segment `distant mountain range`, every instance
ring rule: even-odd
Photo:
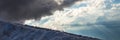
[[[40,28],[27,25],[17,24],[13,23],[15,24],[11,23],[9,23],[0,21],[0,40],[100,40],[100,39],[88,37],[79,35],[72,34],[60,31],[43,28]]]

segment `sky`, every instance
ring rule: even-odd
[[[40,21],[28,20],[24,23],[26,24],[36,26],[46,28],[57,30],[63,31],[74,34],[86,36],[98,38],[104,40],[120,40],[120,0],[84,0],[84,1],[76,3],[70,7],[66,8],[65,7],[63,11],[56,11],[55,10],[54,15],[43,17],[42,17]]]

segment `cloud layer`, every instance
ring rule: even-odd
[[[65,7],[67,7],[71,5],[77,1],[80,1],[78,0],[73,0],[67,1],[69,0],[63,0],[64,1],[60,4],[62,5],[58,4],[55,0],[0,0],[0,20],[3,20],[1,21],[5,20],[11,22],[17,22],[31,19],[39,19],[43,16],[50,15],[52,15],[53,12],[57,10],[61,10]],[[60,0],[58,0],[60,1],[62,0]]]
[[[42,26],[46,28],[49,28],[59,30],[64,30],[64,31],[76,34],[84,35],[89,36],[96,37],[100,38],[104,40],[119,40],[120,34],[119,36],[120,30],[119,32],[120,28],[120,20],[119,22],[120,18],[120,4],[119,0],[85,0],[87,1],[83,1],[79,4],[76,4],[69,8],[65,8],[64,11],[56,11],[54,15],[47,17],[43,17],[39,23],[38,21],[32,24],[29,25],[34,25],[42,27],[40,26]]]

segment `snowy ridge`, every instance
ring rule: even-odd
[[[54,30],[42,28],[39,28],[31,26],[18,24],[12,24],[5,22],[1,22],[0,20],[0,40],[98,40],[100,39],[88,37],[79,35],[72,34],[64,32]]]

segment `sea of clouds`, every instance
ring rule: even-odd
[[[54,12],[54,15],[48,16],[42,18],[41,21],[27,20],[25,24],[37,26],[47,28],[53,29],[55,30],[59,30],[67,32],[76,34],[81,35],[90,36],[100,38],[104,40],[119,40],[120,34],[119,35],[120,31],[119,32],[120,28],[120,24],[119,26],[120,22],[120,0],[85,0],[79,3],[77,3],[72,6],[68,8],[64,8],[64,11],[58,11]]]

